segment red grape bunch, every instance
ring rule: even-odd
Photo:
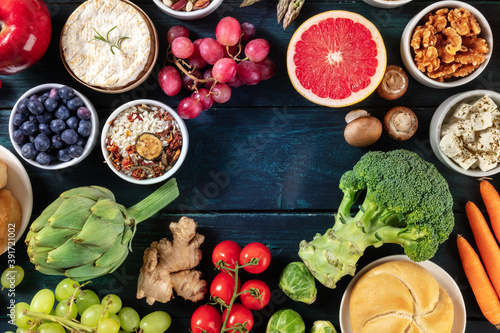
[[[255,28],[253,24],[246,22],[240,24],[234,17],[225,17],[219,21],[215,31],[215,39],[209,37],[197,39],[193,42],[189,37],[189,31],[186,27],[178,25],[171,27],[166,35],[169,46],[167,53],[167,61],[172,64],[163,67],[159,73],[158,78],[161,89],[169,96],[176,96],[182,88],[193,92],[191,96],[184,98],[178,105],[177,112],[183,119],[191,119],[197,117],[201,112],[209,109],[215,103],[225,103],[231,98],[231,88],[247,85],[254,85],[273,76],[276,70],[276,63],[268,56],[270,45],[267,40],[260,38],[254,38]]]

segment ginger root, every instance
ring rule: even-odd
[[[196,232],[197,223],[194,220],[183,216],[177,223],[171,222],[169,227],[173,235],[173,241],[171,242],[166,238],[154,242],[145,250],[143,258],[143,265],[140,271],[136,297],[140,299],[145,297],[148,304],[151,305],[156,301],[166,303],[174,297],[173,290],[178,295],[188,300],[195,302],[205,298],[207,282],[202,279],[202,273],[192,269],[198,265],[202,257],[202,253],[199,248],[204,240],[204,236]]]

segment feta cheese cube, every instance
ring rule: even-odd
[[[441,137],[443,137],[449,134],[456,135],[460,135],[459,122],[456,120],[454,120],[447,123],[443,123],[443,124],[441,128]]]
[[[497,162],[492,156],[488,154],[483,153],[477,155],[477,165],[483,172],[488,171],[496,167],[498,163]]]
[[[487,129],[479,132],[478,137],[478,143],[479,143],[484,147],[483,150],[486,151],[494,151],[498,149],[499,147],[499,135],[500,137],[498,130],[494,128],[487,128]]]
[[[466,103],[462,103],[457,107],[453,113],[453,117],[462,120],[467,119],[467,118],[471,109],[471,105]]]
[[[470,152],[466,150],[464,150],[459,154],[452,157],[450,158],[461,167],[466,170],[467,170],[477,162],[477,158]]]
[[[443,136],[440,141],[439,146],[441,150],[446,156],[451,157],[461,154],[463,149],[461,141],[454,135],[452,134],[448,134],[444,136]]]
[[[487,96],[483,96],[483,97],[474,103],[473,103],[471,107],[471,111],[475,113],[481,113],[488,112],[490,113],[494,111],[497,107],[495,103],[491,98]]]
[[[475,133],[472,127],[472,122],[469,120],[460,120],[462,121],[458,121],[457,128],[455,132],[456,136],[461,138],[465,143],[473,142],[476,140]]]
[[[491,112],[482,112],[480,113],[473,113],[471,116],[472,128],[476,131],[480,131],[492,126],[493,122],[492,123],[493,118]]]

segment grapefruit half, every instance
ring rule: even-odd
[[[375,25],[359,14],[347,11],[335,10],[319,14],[305,21],[296,31],[290,41],[287,52],[287,67],[289,76],[295,89],[306,98],[315,103],[331,107],[342,107],[354,104],[363,100],[373,92],[381,81],[384,75],[386,64],[386,52],[383,40]]]

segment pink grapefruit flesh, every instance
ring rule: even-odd
[[[367,97],[376,89],[383,77],[386,65],[386,52],[383,40],[377,28],[369,21],[361,15],[351,12],[337,10],[321,13],[307,20],[295,32],[290,41],[287,53],[287,62],[288,74],[295,89],[306,98],[315,103],[331,107],[342,107],[354,104],[361,101]]]

